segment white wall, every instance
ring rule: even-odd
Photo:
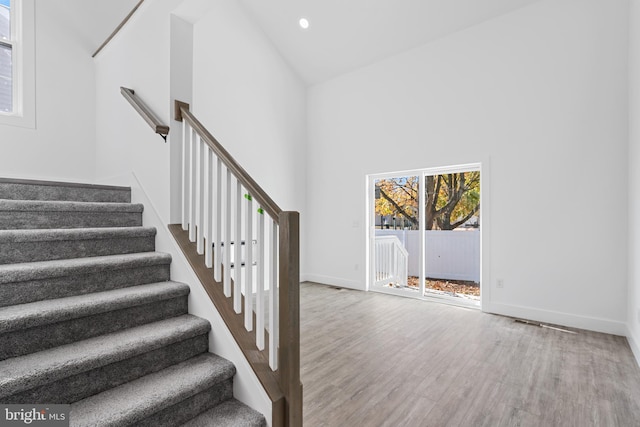
[[[35,6],[36,120],[36,129],[6,125],[0,125],[0,176],[9,177],[91,182],[94,178],[95,140],[95,82],[92,57],[87,52],[84,40],[79,37],[73,26],[68,25],[70,18],[54,1],[36,0]]]
[[[170,55],[171,59],[170,82],[170,99],[186,103],[192,106],[193,78],[193,23],[188,21],[177,15],[171,15],[171,34]],[[178,203],[182,198],[182,123],[175,120],[175,103],[171,111],[172,120],[170,126],[175,129],[171,136],[170,153],[170,169],[169,173],[171,189],[170,194],[171,202],[170,223],[182,223],[182,203]]]
[[[365,174],[478,162],[483,162],[483,192],[490,185],[491,199],[483,201],[483,221],[489,208],[491,227],[484,230],[491,243],[483,273],[485,293],[490,290],[490,301],[483,300],[484,310],[621,334],[626,333],[627,111],[627,1],[546,0],[309,89],[309,117],[307,233],[309,241],[307,278],[361,289],[365,288]],[[504,278],[504,289],[495,289],[495,279]],[[349,221],[334,221],[349,214]]]
[[[173,135],[179,131],[172,127],[167,144],[149,127],[120,94],[120,86],[132,88],[165,124],[170,123],[170,12],[181,1],[177,0],[161,0],[144,3],[125,27],[95,59],[97,116],[96,137],[96,176],[103,180],[112,177],[135,173],[153,201],[164,221],[168,224],[170,208],[169,191],[170,187],[169,154]]]
[[[630,0],[629,72],[629,190],[628,194],[629,206],[628,255],[628,310],[627,322],[629,330],[627,335],[630,344],[639,363],[640,363],[640,227],[638,221],[640,217],[640,170],[640,36],[640,0]]]
[[[306,87],[291,69],[261,31],[249,20],[235,1],[219,0],[194,27],[194,76],[193,111],[211,132],[254,178],[283,210],[302,210],[305,204]]]
[[[304,255],[307,240],[304,233],[306,196],[306,122],[306,87],[264,35],[245,14],[236,1],[220,0],[194,26],[193,48],[194,52],[193,99],[192,110],[214,136],[246,170],[283,210],[301,211],[301,251]],[[301,270],[305,269],[304,256],[301,256]]]

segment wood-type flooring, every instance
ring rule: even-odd
[[[341,289],[304,282],[301,286],[301,373],[304,390],[304,427],[383,426],[395,427],[462,426],[627,427],[640,426],[640,370],[624,337],[579,330],[573,334],[516,322],[510,318],[488,314],[475,310],[370,292]]]

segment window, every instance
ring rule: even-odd
[[[13,63],[12,59],[14,35],[12,25],[11,0],[0,0],[0,112],[5,113],[11,113],[14,111],[13,100]]]
[[[35,127],[35,78],[34,15],[35,11],[34,0],[0,0],[0,124],[5,124],[33,128]]]

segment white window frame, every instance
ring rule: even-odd
[[[6,113],[0,111],[0,125],[9,125],[30,128],[35,128],[35,5],[35,0],[11,0],[11,38],[10,42],[12,49],[12,87],[13,111]]]

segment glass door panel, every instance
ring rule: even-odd
[[[374,179],[375,200],[374,225],[375,232],[373,248],[373,287],[399,293],[420,294],[419,274],[420,268],[419,196],[420,177],[415,175]]]
[[[425,280],[424,296],[449,299],[455,299],[464,304],[479,305],[480,301],[480,170],[468,170],[437,174],[427,174],[424,179],[425,251]]]

